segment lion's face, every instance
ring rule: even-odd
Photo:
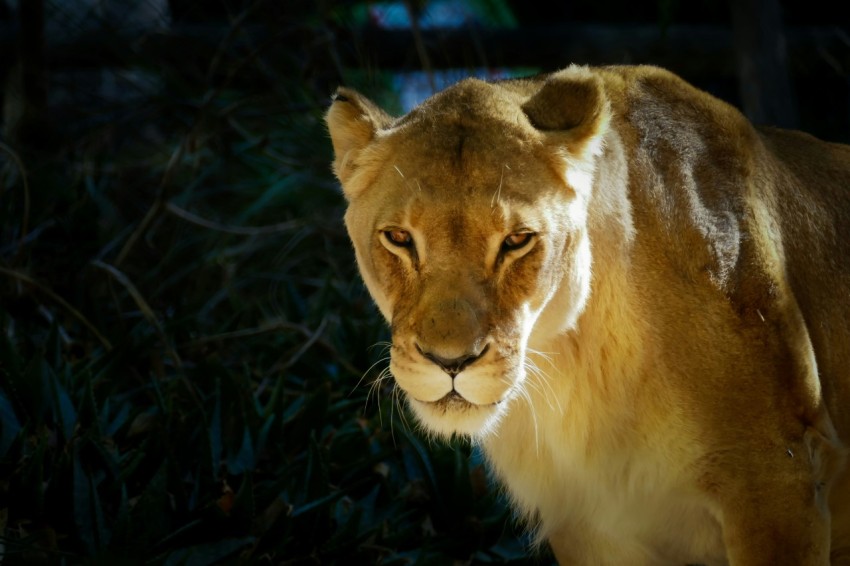
[[[391,371],[416,414],[430,431],[448,435],[458,433],[477,437],[490,431],[524,388],[528,348],[572,326],[586,302],[590,283],[590,251],[586,233],[588,171],[577,161],[571,170],[564,155],[555,155],[547,148],[546,137],[536,130],[514,102],[516,113],[506,117],[476,110],[461,115],[432,109],[411,114],[373,136],[351,164],[349,155],[337,163],[338,173],[351,166],[352,170],[341,175],[350,202],[345,219],[364,281],[392,330]],[[489,84],[467,84],[466,101],[488,93]]]
[[[557,293],[566,310],[559,325],[570,325],[583,303],[588,287],[589,250],[583,234],[583,202],[543,164],[531,160],[519,146],[502,161],[471,150],[458,162],[447,156],[440,171],[427,172],[414,150],[384,163],[371,189],[352,201],[345,217],[363,277],[392,329],[391,371],[417,414],[429,428],[443,433],[458,432],[475,434],[491,426],[523,385],[527,345],[542,312]]]

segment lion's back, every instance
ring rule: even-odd
[[[826,403],[843,438],[850,439],[850,412],[838,409],[850,403],[850,146],[821,140],[803,132],[754,126],[733,106],[698,89],[665,70],[651,67],[609,67],[604,71],[620,100],[616,108],[621,117],[618,127],[629,151],[630,197],[639,234],[649,235],[649,265],[670,265],[671,272],[690,281],[705,281],[736,308],[744,323],[759,326],[766,311],[775,307],[776,288],[787,286],[801,312],[814,352]]]

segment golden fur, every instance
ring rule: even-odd
[[[342,87],[326,116],[335,152],[334,168],[349,204],[345,219],[363,279],[392,329],[391,371],[424,429],[442,435],[461,434],[480,444],[514,502],[564,564],[824,564],[850,561],[850,484],[845,449],[850,431],[850,148],[799,133],[753,127],[738,111],[661,69],[646,67],[572,67],[550,75],[491,83],[469,78],[431,97],[405,116],[393,119],[357,92]]]

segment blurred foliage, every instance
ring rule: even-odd
[[[0,144],[0,552],[3,564],[389,564],[526,563],[527,546],[473,448],[462,444],[426,443],[412,428],[390,380],[382,380],[385,328],[361,284],[341,221],[343,201],[329,170],[330,148],[322,120],[329,78],[340,71],[300,57],[271,57],[270,42],[254,42],[242,27],[262,1],[241,9],[228,2],[229,31],[193,45],[192,56],[145,60],[129,55],[122,97],[70,97],[51,109],[51,135],[40,148]],[[338,23],[312,2],[292,5],[317,39]],[[273,38],[305,33],[305,27],[280,21],[269,21]]]

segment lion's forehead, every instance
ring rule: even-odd
[[[407,179],[407,186],[419,192],[423,192],[441,199],[475,196],[490,197],[500,188],[504,193],[511,190],[516,191],[521,188],[519,181],[534,167],[517,152],[491,151],[465,151],[461,148],[458,152],[436,150],[425,146],[416,150],[412,155],[393,155],[387,162],[391,172],[397,173],[400,179]]]
[[[461,112],[457,114],[440,113],[421,117],[383,132],[379,136],[379,145],[387,149],[386,154],[393,165],[421,176],[432,171],[442,175],[451,175],[461,180],[498,182],[503,174],[503,167],[507,166],[518,172],[532,162],[542,146],[542,140],[537,132],[528,132],[527,128],[504,119]]]
[[[419,240],[427,240],[429,248],[450,251],[463,247],[480,251],[482,256],[510,232],[520,230],[540,231],[549,227],[552,212],[569,200],[571,193],[534,143],[489,124],[435,120],[428,128],[418,128],[418,121],[386,135],[378,142],[389,150],[380,155],[380,172],[376,177],[370,204],[376,215],[374,228],[379,230],[392,226],[419,231]]]
[[[439,142],[421,133],[405,136],[405,140],[387,140],[393,149],[382,156],[379,183],[384,191],[396,192],[403,197],[414,196],[440,203],[456,204],[481,208],[506,200],[531,203],[548,191],[562,189],[563,182],[536,148],[520,142],[505,144],[485,137],[480,133],[450,134]]]

